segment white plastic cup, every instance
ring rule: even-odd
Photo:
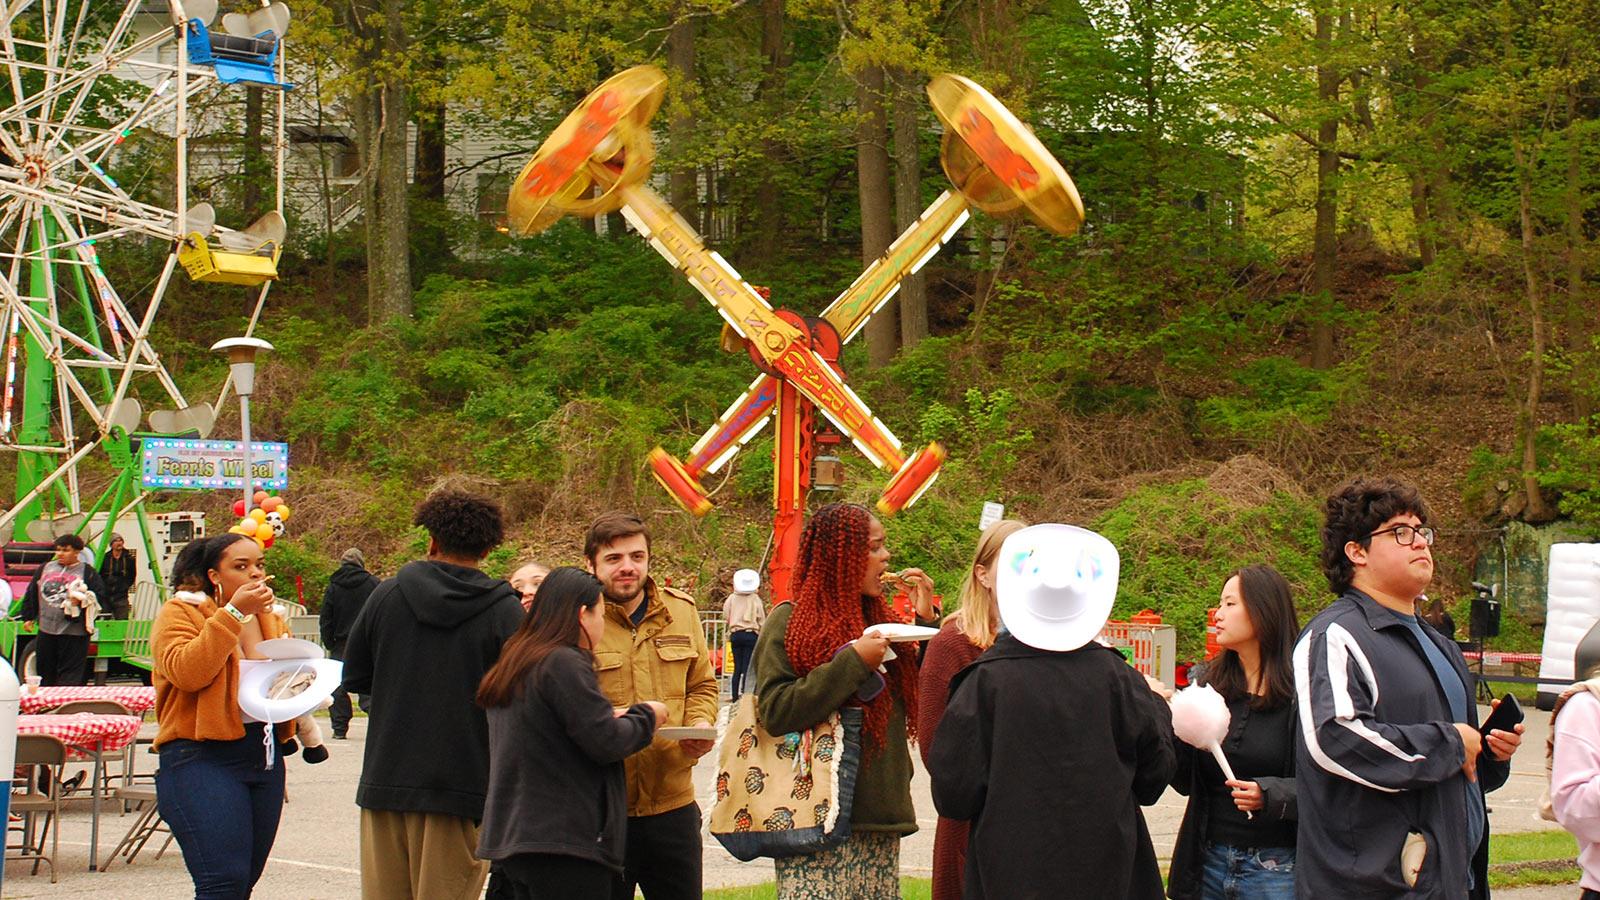
[[[26,687],[26,691],[30,696],[38,693],[42,684],[42,676],[38,675],[29,675],[25,677]]]

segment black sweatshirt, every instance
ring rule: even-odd
[[[614,716],[610,701],[601,693],[591,656],[575,648],[560,648],[526,673],[521,690],[509,705],[488,710],[491,759],[488,801],[485,808],[477,854],[482,859],[501,860],[529,853],[568,855],[598,862],[622,872],[627,810],[623,759],[649,745],[656,726],[654,715],[645,704],[635,704],[621,717]]]
[[[373,591],[351,630],[344,657],[344,688],[373,696],[364,761],[356,802],[362,809],[442,813],[478,821],[482,817],[488,779],[488,729],[484,711],[474,703],[479,682],[498,657],[501,646],[524,617],[518,594],[508,583],[472,569],[428,560],[411,562]]]

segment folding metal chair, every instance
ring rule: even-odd
[[[33,874],[37,874],[40,861],[49,864],[52,884],[58,880],[55,859],[59,852],[59,818],[61,807],[61,790],[57,776],[67,759],[67,747],[59,739],[46,735],[18,735],[15,762],[17,768],[26,770],[26,788],[20,792],[13,790],[10,800],[11,811],[22,816],[23,821],[19,828],[21,843],[13,846],[9,841],[9,828],[5,860],[34,860]],[[46,790],[41,792],[35,788],[41,770],[48,772]],[[43,845],[47,833],[51,839],[51,852],[44,854]],[[39,826],[36,839],[35,827]]]
[[[116,798],[125,804],[133,807],[139,815],[124,837],[107,857],[100,870],[107,871],[118,855],[126,856],[126,863],[131,864],[151,838],[158,833],[165,833],[167,837],[156,854],[158,861],[173,840],[173,836],[159,813],[156,789],[152,786],[137,786],[117,789]]]

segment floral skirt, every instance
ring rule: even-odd
[[[899,874],[900,835],[886,832],[857,832],[836,847],[810,855],[774,859],[778,900],[896,900],[900,897]]]

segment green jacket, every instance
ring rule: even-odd
[[[854,699],[855,692],[866,682],[871,672],[855,652],[842,653],[802,677],[797,676],[784,645],[793,605],[784,602],[770,613],[754,652],[758,717],[767,733],[778,735],[809,728]],[[918,830],[910,789],[913,770],[908,745],[904,704],[895,698],[884,747],[874,755],[869,754],[858,774],[851,818],[853,831],[884,832],[908,835]]]

